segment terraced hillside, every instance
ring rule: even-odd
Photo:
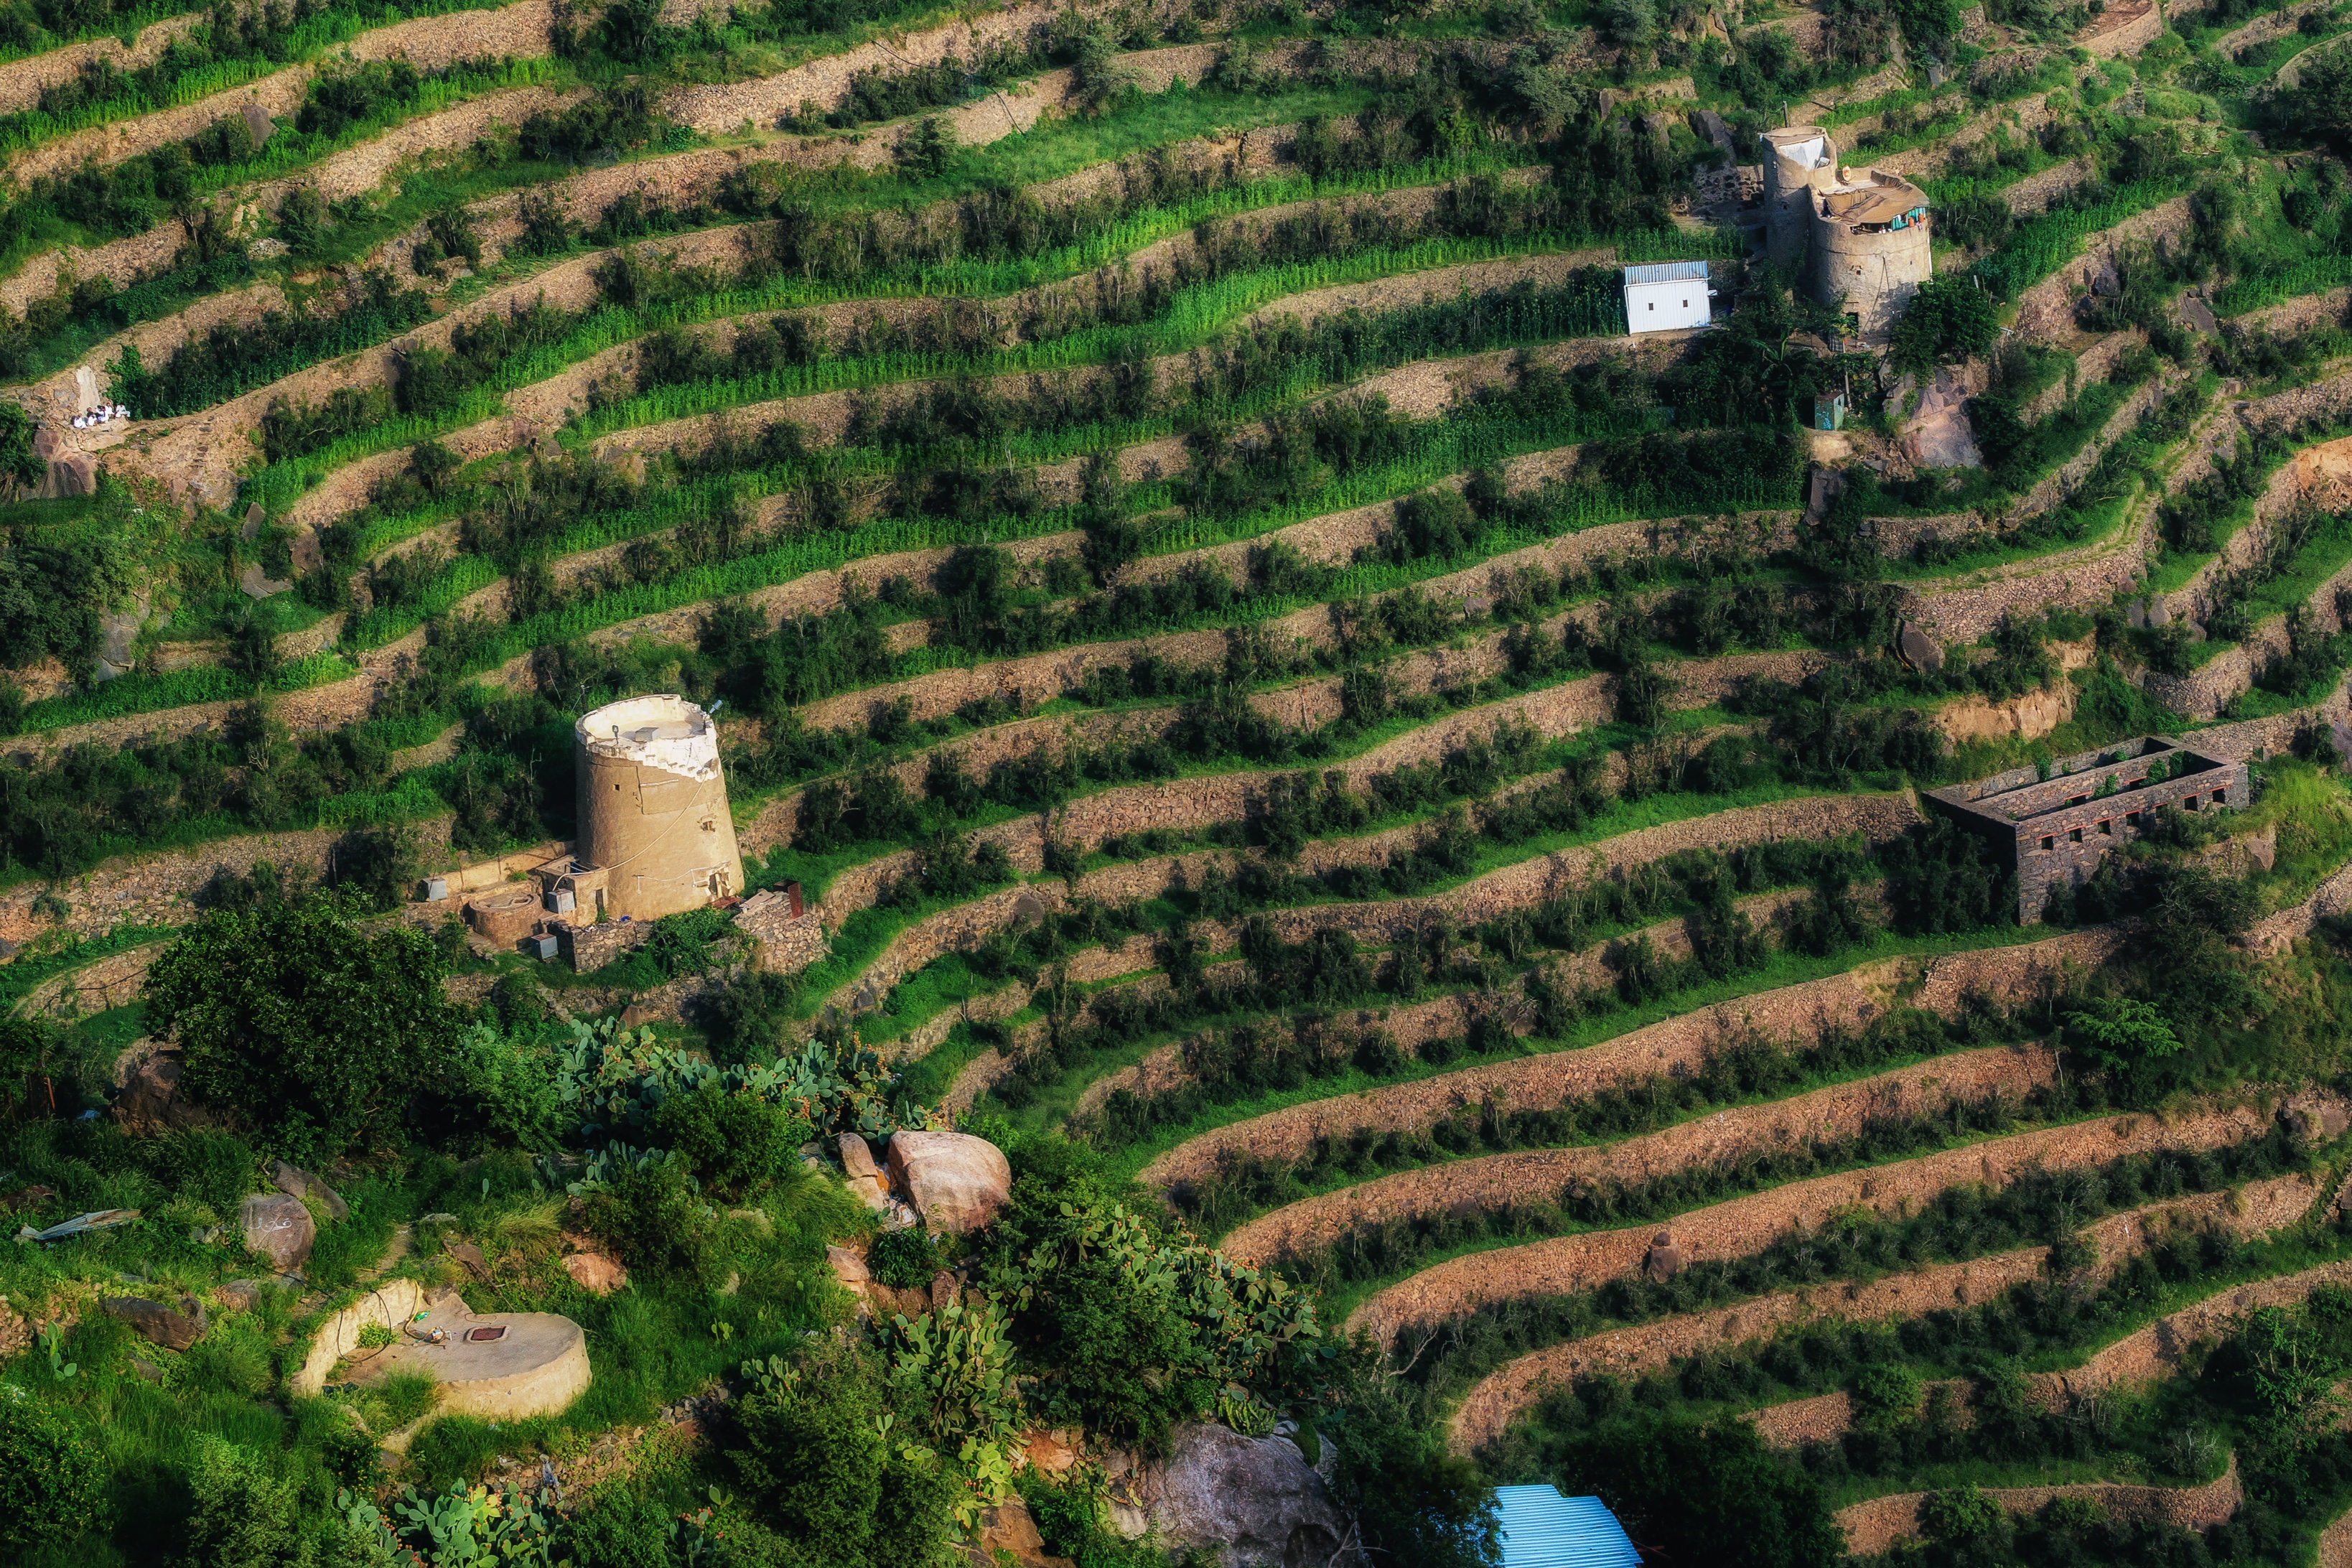
[[[2217,4],[1277,5],[1210,0],[940,11],[811,1],[96,6],[5,0],[0,41],[0,1198],[25,1227],[0,1282],[0,1555],[31,1563],[1489,1563],[1496,1484],[1598,1494],[1659,1563],[2352,1563],[2352,5]],[[678,913],[614,919],[628,859],[593,853],[583,713],[659,693],[710,716],[735,846]],[[562,1342],[562,1397],[476,1392],[416,1340],[436,1314]],[[2058,816],[1962,816],[1987,792]]]

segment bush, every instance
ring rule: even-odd
[[[0,1544],[21,1552],[73,1541],[107,1521],[104,1468],[98,1454],[56,1410],[35,1400],[0,1402]]]
[[[870,1248],[867,1259],[868,1271],[876,1281],[894,1289],[911,1289],[927,1285],[938,1269],[938,1253],[927,1231],[912,1227],[877,1235]]]
[[[627,1493],[604,1491],[571,1521],[566,1544],[576,1568],[674,1568],[679,1560],[672,1546],[673,1520],[658,1504]]]
[[[306,1568],[315,1558],[315,1551],[303,1537],[301,1500],[297,1484],[290,1479],[273,1478],[262,1461],[243,1448],[209,1435],[200,1438],[199,1458],[191,1480],[194,1506],[184,1526],[185,1568]]]
[[[1948,272],[1922,283],[1892,331],[1893,361],[1900,369],[1921,374],[1935,366],[1988,354],[1998,342],[2000,328],[1996,303],[1970,274]]]
[[[1597,1493],[1633,1536],[1673,1561],[1707,1562],[1727,1568],[1802,1568],[1840,1560],[1843,1536],[1817,1484],[1768,1450],[1751,1425],[1735,1417],[1713,1425],[1647,1413],[1632,1420],[1581,1434],[1568,1446],[1555,1479],[1566,1494]]]
[[[2111,1070],[2124,1070],[2142,1061],[2169,1056],[2182,1047],[2166,1019],[2150,1004],[2129,997],[2112,996],[2095,999],[2066,1016],[2063,1037],[2068,1047],[2090,1057]]]
[[[795,1158],[798,1146],[813,1135],[807,1121],[748,1092],[726,1093],[713,1083],[690,1095],[674,1097],[663,1104],[656,1119],[656,1136],[667,1147],[688,1163],[693,1175],[715,1197],[729,1204],[748,1201],[767,1190]]]
[[[717,1282],[719,1251],[716,1221],[708,1205],[690,1189],[688,1162],[682,1158],[651,1160],[621,1172],[586,1197],[584,1219],[591,1233],[611,1244],[631,1268],[680,1276],[707,1284]]]
[[[786,1536],[787,1542],[738,1541],[738,1553],[755,1563],[825,1563],[830,1568],[926,1568],[945,1559],[953,1530],[950,1507],[956,1485],[940,1462],[886,1440],[878,1421],[887,1412],[880,1370],[869,1353],[832,1344],[780,1379],[769,1379],[733,1405],[738,1444],[725,1453],[761,1521]]]

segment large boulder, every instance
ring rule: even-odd
[[[1325,1568],[1339,1557],[1351,1528],[1346,1514],[1296,1446],[1285,1438],[1251,1439],[1214,1424],[1193,1424],[1175,1428],[1165,1460],[1145,1470],[1140,1489],[1146,1512],[1170,1544],[1194,1549],[1232,1568],[1244,1564],[1279,1564],[1283,1568]]]
[[[239,1225],[245,1243],[253,1252],[268,1259],[281,1272],[296,1269],[309,1257],[316,1240],[316,1224],[301,1200],[285,1193],[254,1194],[244,1200],[239,1211]]]
[[[583,1251],[568,1254],[562,1258],[562,1267],[577,1286],[593,1296],[607,1296],[628,1286],[628,1276],[625,1267],[616,1259],[601,1252]]]
[[[901,1131],[890,1138],[887,1157],[889,1175],[932,1230],[957,1235],[986,1227],[1008,1201],[1012,1178],[1009,1164],[1002,1152],[983,1139],[954,1132]]]
[[[115,1077],[120,1089],[113,1114],[127,1131],[142,1135],[171,1129],[184,1129],[209,1124],[211,1117],[183,1090],[184,1058],[176,1050],[156,1047],[150,1041],[127,1050],[116,1065]]]
[[[208,1313],[193,1296],[184,1296],[178,1310],[152,1300],[138,1298],[114,1298],[102,1300],[101,1307],[109,1315],[124,1321],[151,1342],[176,1352],[185,1352],[201,1340],[209,1328]]]
[[[272,1183],[282,1192],[298,1198],[310,1198],[322,1206],[331,1218],[339,1222],[347,1218],[349,1212],[347,1204],[328,1184],[317,1176],[280,1160],[272,1163]]]

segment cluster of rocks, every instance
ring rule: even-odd
[[[892,1134],[878,1164],[867,1142],[857,1133],[841,1133],[834,1143],[845,1183],[893,1228],[901,1228],[919,1218],[935,1232],[959,1235],[987,1227],[1009,1200],[1012,1173],[1003,1152],[983,1139],[949,1131],[903,1131]],[[815,1159],[817,1145],[803,1152]]]
[[[235,1229],[248,1250],[269,1262],[280,1275],[291,1275],[309,1258],[317,1239],[317,1224],[306,1197],[335,1221],[348,1217],[348,1205],[325,1180],[280,1160],[272,1164],[271,1178],[277,1191],[249,1194],[240,1205]],[[125,1322],[152,1343],[176,1352],[190,1349],[208,1332],[212,1319],[203,1301],[184,1292],[174,1303],[134,1296],[101,1298],[102,1311]],[[258,1280],[236,1280],[216,1288],[212,1294],[230,1310],[252,1310],[267,1286]]]

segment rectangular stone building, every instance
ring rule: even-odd
[[[2057,761],[2046,780],[2033,768],[2018,769],[1958,785],[1925,792],[1927,805],[1985,842],[1996,864],[2017,871],[2020,922],[2039,921],[2053,886],[2084,884],[2105,855],[2153,825],[2159,805],[2191,811],[2245,808],[2251,802],[2247,763],[2208,756],[2170,737],[2150,736]]]

